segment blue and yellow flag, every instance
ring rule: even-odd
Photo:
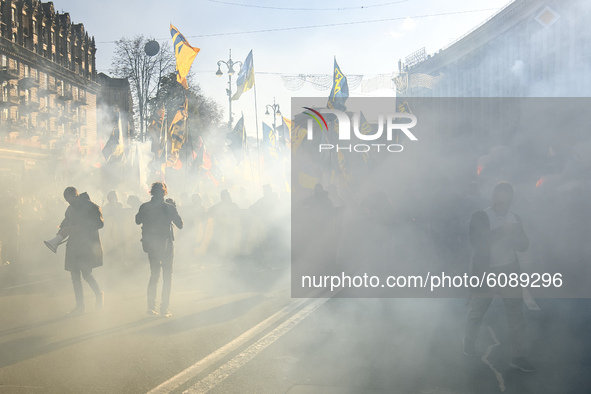
[[[188,87],[186,77],[195,58],[200,49],[192,47],[184,37],[178,30],[178,29],[171,24],[170,28],[176,60],[176,65],[177,81],[187,89]]]
[[[361,111],[360,112],[359,130],[362,134],[366,135],[370,134],[374,134],[376,133],[372,126],[370,125]]]
[[[328,109],[335,109],[343,111],[346,111],[345,102],[349,96],[349,90],[348,86],[347,79],[340,69],[338,65],[335,57],[334,61],[333,84],[330,96],[327,105]]]
[[[306,118],[301,114],[295,116],[291,123],[290,132],[290,143],[292,155],[295,155],[299,147],[302,143],[307,135],[307,116]]]
[[[278,134],[278,137],[279,145],[282,149],[285,145],[286,146],[290,149],[291,149],[291,132],[292,124],[291,119],[288,119],[282,116],[282,120],[283,122],[281,126],[281,128]]]
[[[116,125],[113,129],[111,134],[107,142],[102,150],[102,153],[107,163],[110,163],[123,161],[125,151],[123,143],[119,125]]]
[[[266,149],[266,153],[269,157],[274,159],[278,159],[277,146],[277,134],[270,126],[263,122],[263,145]]]
[[[401,103],[397,103],[397,112],[402,113],[407,113],[412,114],[412,112],[407,101],[402,101]],[[402,143],[405,141],[401,138],[400,134],[400,130],[396,130],[396,138],[395,142],[398,143]]]
[[[187,113],[188,101],[186,97],[182,105],[180,105],[173,118],[171,122],[170,131],[170,138],[172,143],[171,148],[171,153],[178,149],[179,151],[186,139],[186,125]]]
[[[241,69],[238,75],[236,83],[237,85],[237,92],[233,95],[232,100],[238,100],[242,94],[247,91],[253,87],[255,82],[254,77],[253,54],[251,50],[247,56]]]
[[[111,135],[109,139],[102,150],[103,155],[107,163],[122,162],[125,160],[125,150],[124,131],[123,133],[124,126],[124,122],[122,121],[121,112],[118,116],[118,121],[117,125],[113,129]]]
[[[397,105],[397,112],[404,113],[412,113],[412,112],[407,101],[403,101],[403,102]]]
[[[163,163],[161,169],[163,173],[166,172],[166,168],[173,168],[179,170],[183,165],[183,164],[180,158],[180,151],[184,143],[187,139],[186,121],[187,117],[187,108],[188,102],[186,97],[184,101],[178,108],[171,122],[167,138],[170,142],[167,148],[168,150],[166,163]]]
[[[242,114],[241,119],[237,122],[232,132],[227,133],[227,137],[231,142],[229,146],[238,162],[239,163],[243,160],[245,156],[246,140],[246,133],[244,125],[244,118]]]

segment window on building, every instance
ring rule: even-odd
[[[27,20],[26,14],[23,14],[23,32],[25,36],[28,36],[30,34],[29,27],[28,18]]]
[[[33,34],[37,34],[37,25],[36,20],[33,20],[32,23],[32,32]]]
[[[8,65],[8,60],[6,56],[7,55],[2,55],[2,67],[7,67]]]
[[[16,9],[14,8],[11,9],[12,13],[12,21],[14,26],[18,27],[18,22],[17,18]]]

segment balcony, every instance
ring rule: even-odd
[[[69,123],[72,123],[73,121],[72,117],[68,115],[60,115],[56,120],[56,124],[61,125]]]
[[[20,97],[18,96],[9,94],[4,96],[0,95],[0,107],[3,108],[8,108],[12,106],[16,106],[20,104]]]
[[[87,105],[87,102],[86,97],[79,97],[72,102],[72,107],[85,106]]]
[[[27,115],[34,112],[38,112],[39,108],[39,103],[37,102],[30,101],[26,102],[22,101],[20,106],[19,109],[20,113],[24,115]]]
[[[41,89],[39,89],[38,94],[39,97],[45,97],[51,94],[57,94],[58,92],[58,90],[57,85],[53,84],[48,84],[47,86]]]
[[[39,111],[38,118],[41,121],[45,121],[51,119],[49,118],[54,118],[58,116],[58,110],[54,108],[44,108],[43,110]]]
[[[61,92],[63,93],[58,93],[58,95],[57,99],[60,101],[66,102],[67,101],[72,101],[73,97],[71,92]]]
[[[30,77],[26,77],[19,80],[18,83],[19,89],[23,90],[26,89],[30,89],[34,87],[39,87],[39,82],[35,79]]]
[[[19,77],[19,71],[15,69],[7,67],[2,67],[1,70],[2,81],[7,81],[13,79],[18,79]]]

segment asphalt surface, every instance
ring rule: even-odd
[[[530,360],[537,370],[533,373],[518,372],[509,368],[510,348],[502,301],[495,300],[485,320],[478,342],[478,357],[467,357],[462,354],[463,323],[467,308],[465,299],[290,299],[288,266],[267,267],[227,265],[195,266],[178,267],[173,276],[172,318],[150,317],[145,314],[145,288],[149,274],[147,265],[109,275],[107,270],[96,270],[96,276],[106,292],[106,304],[101,312],[93,311],[93,297],[86,285],[87,313],[76,317],[64,317],[73,306],[73,295],[68,274],[56,265],[37,271],[3,267],[0,278],[0,393],[145,393],[172,381],[162,392],[263,393],[307,394],[312,393],[591,393],[591,340],[588,332],[591,325],[591,303],[586,300],[537,300],[540,311],[526,309]]]

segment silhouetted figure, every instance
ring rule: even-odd
[[[369,266],[376,270],[381,269],[392,269],[391,264],[394,263],[392,257],[395,253],[397,257],[396,262],[400,261],[400,257],[403,252],[402,242],[406,241],[397,240],[394,233],[401,227],[393,205],[387,193],[382,190],[365,197],[360,204],[363,220],[360,224],[359,229],[362,233],[357,237],[364,242],[361,250],[364,250],[362,261],[364,265]]]
[[[161,268],[163,277],[162,296],[160,310],[160,314],[166,317],[171,316],[169,309],[174,250],[173,245],[174,236],[172,223],[180,229],[184,228],[183,223],[174,203],[171,199],[163,200],[167,193],[167,186],[161,182],[154,182],[151,187],[151,192],[152,197],[150,201],[141,205],[135,218],[136,224],[142,225],[142,242],[143,250],[147,253],[150,264],[151,274],[147,291],[148,315],[158,315],[155,309],[157,288]]]
[[[141,202],[139,198],[134,195],[130,195],[127,199],[127,207],[124,207],[122,213],[124,236],[125,242],[121,243],[125,252],[125,260],[128,269],[137,265],[139,261],[143,260],[142,253],[137,243],[137,241],[141,240],[141,231],[135,224],[135,216],[139,209]]]
[[[321,216],[330,215],[334,210],[334,206],[333,202],[329,199],[328,193],[321,184],[315,184],[314,191],[313,195],[301,201],[299,205],[310,209],[313,214],[317,214]]]
[[[98,230],[104,227],[103,217],[100,207],[91,201],[87,193],[79,194],[75,187],[67,187],[64,192],[64,198],[69,204],[57,235],[67,239],[65,259],[65,270],[70,271],[76,300],[76,307],[69,313],[73,315],[79,314],[85,311],[83,290],[81,276],[85,279],[95,294],[96,298],[96,309],[102,309],[104,302],[104,294],[92,274],[92,269],[103,265],[103,254]]]
[[[242,209],[246,209],[251,206],[251,201],[248,195],[246,188],[242,187],[240,187],[237,192],[237,196],[236,201],[237,205]]]
[[[241,211],[238,205],[232,201],[229,191],[226,189],[221,191],[220,195],[221,201],[217,204],[211,207],[208,211],[208,216],[213,219],[213,239],[214,247],[220,255],[227,257],[233,257],[239,252],[241,235]]]
[[[191,197],[191,203],[181,207],[185,223],[185,232],[189,238],[189,242],[187,242],[187,251],[189,256],[193,257],[200,253],[205,231],[205,225],[207,220],[206,215],[206,211],[203,205],[201,194],[193,194]]]
[[[328,196],[333,203],[335,207],[341,207],[345,206],[345,202],[343,198],[339,195],[337,187],[335,184],[330,184],[328,187]]]
[[[497,274],[504,273],[508,275],[512,273],[520,274],[520,268],[516,251],[522,252],[526,251],[529,245],[529,240],[523,229],[521,218],[509,210],[513,197],[513,186],[506,182],[500,182],[494,189],[492,199],[492,206],[473,214],[470,224],[470,241],[474,250],[472,258],[472,274],[481,277],[484,272]],[[483,291],[474,293],[470,302],[469,311],[467,316],[466,329],[464,340],[464,354],[469,355],[474,355],[476,338],[484,317],[495,295],[502,296],[508,320],[513,356],[510,367],[526,372],[535,371],[526,358],[525,320],[523,314],[523,295],[521,287],[512,287],[508,285],[504,287],[488,288],[485,282]]]
[[[279,222],[281,213],[281,203],[277,194],[272,191],[271,185],[267,184],[263,186],[263,197],[250,206],[249,210],[253,218],[250,228],[252,232],[249,241],[255,248],[258,253],[261,263],[268,258],[276,257],[281,248],[279,237]]]
[[[301,258],[313,271],[309,271],[313,274],[326,274],[336,261],[336,249],[339,231],[337,227],[337,211],[329,197],[327,192],[321,184],[315,184],[314,194],[295,204],[292,216],[292,226],[296,229],[292,234],[292,252],[296,258]]]
[[[112,190],[107,195],[107,203],[103,206],[102,210],[105,221],[105,226],[103,230],[103,241],[107,266],[112,269],[114,264],[121,268],[123,264],[124,255],[123,250],[124,237],[123,218],[123,204],[120,202],[116,191]]]

